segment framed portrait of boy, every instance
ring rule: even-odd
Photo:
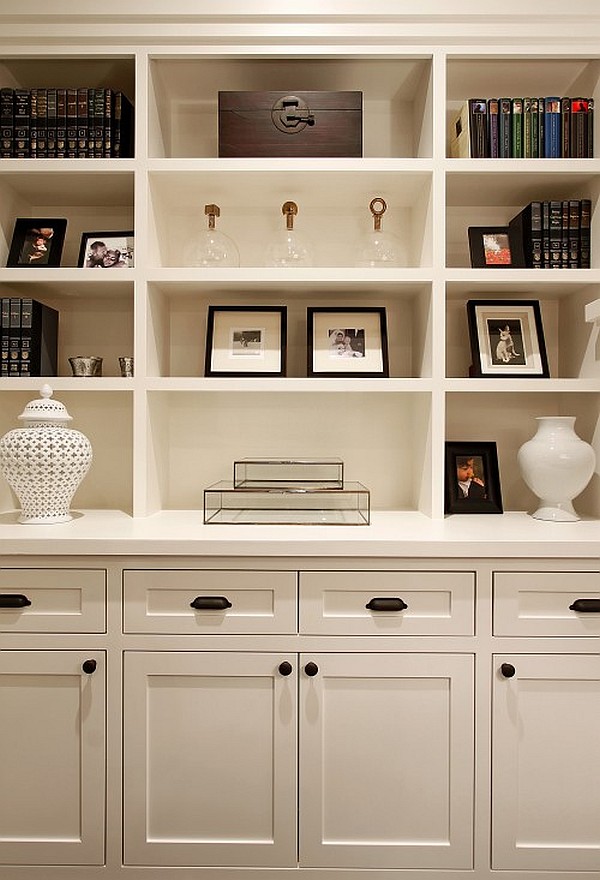
[[[247,377],[286,376],[287,320],[287,310],[285,306],[211,306],[208,310],[205,359],[205,376],[222,377]]]
[[[468,300],[467,312],[472,359],[471,375],[475,377],[545,378],[550,377],[539,302],[534,300]]]
[[[447,441],[445,445],[445,514],[471,514],[502,513],[503,511],[496,442],[457,442]]]
[[[58,267],[60,264],[66,231],[67,220],[63,218],[17,218],[16,220],[7,262],[7,267]]]
[[[78,266],[84,268],[134,268],[134,233],[131,229],[125,231],[98,231],[86,232],[82,233],[78,262]]]
[[[387,377],[389,373],[386,315],[385,307],[348,308],[344,307],[308,307],[307,312],[307,347],[308,351],[307,372],[308,377],[337,377],[342,376],[365,377]]]

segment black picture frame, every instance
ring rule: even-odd
[[[205,377],[282,377],[286,376],[287,338],[287,306],[220,306],[210,305],[208,309],[205,358]]]
[[[468,234],[471,268],[501,269],[524,268],[525,264],[522,244],[518,239],[514,229],[508,226],[477,226],[468,228]]]
[[[537,300],[488,300],[467,300],[467,313],[472,359],[471,376],[476,377],[513,378],[549,378],[549,371],[540,304]]]
[[[82,233],[77,265],[81,268],[134,268],[134,246],[135,242],[133,230],[102,230]]]
[[[502,514],[503,509],[496,442],[490,441],[467,441],[461,442],[447,441],[445,445],[445,514]],[[469,487],[469,495],[464,495],[459,483],[461,461],[467,462],[471,461],[474,478]],[[468,475],[469,467],[461,475]]]
[[[38,267],[56,267],[60,265],[67,225],[67,220],[63,218],[47,218],[29,217],[16,219],[10,248],[7,261],[7,267],[25,267],[29,268]]]
[[[389,377],[389,366],[386,311],[385,307],[307,307],[307,376],[335,378],[344,376],[358,378]]]

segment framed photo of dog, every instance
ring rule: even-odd
[[[475,377],[501,377],[545,378],[550,377],[539,302],[532,300],[468,300],[467,311],[472,358],[471,375]]]

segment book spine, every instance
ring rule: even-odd
[[[88,108],[88,88],[79,88],[77,91],[77,158],[88,158],[88,137],[89,131]]]
[[[538,128],[539,150],[539,156],[544,159],[545,153],[545,113],[544,98],[539,96],[538,101]]]
[[[537,97],[534,97],[530,99],[531,101],[531,141],[532,157],[537,158],[541,157],[540,148],[539,115],[539,101]]]
[[[36,117],[37,123],[37,136],[36,140],[37,148],[37,158],[48,158],[47,145],[47,89],[36,89],[37,106],[37,113]]]
[[[525,97],[523,100],[523,158],[533,158],[532,130],[532,111],[531,98]]]
[[[67,154],[67,90],[63,88],[56,89],[57,95],[57,108],[56,131],[56,158],[66,158]]]
[[[21,337],[20,360],[20,375],[40,375],[32,371],[32,359],[33,355],[32,346],[32,336],[31,338],[32,324],[33,301],[30,297],[21,299]]]
[[[47,118],[46,141],[47,158],[56,158],[57,152],[57,117],[58,113],[57,100],[57,89],[53,88],[47,89]]]
[[[489,156],[492,158],[499,158],[499,99],[488,99],[488,106],[489,134]]]
[[[67,88],[66,98],[67,104],[66,108],[67,112],[67,137],[66,152],[67,158],[73,158],[77,157],[78,135],[78,110],[77,89]]]
[[[549,222],[550,230],[549,235],[550,239],[549,244],[549,251],[550,257],[549,268],[561,268],[562,252],[562,205],[560,201],[554,200],[549,201]]]
[[[0,91],[0,158],[12,158],[14,150],[14,91],[10,88],[2,88]]]
[[[588,154],[587,143],[587,123],[588,101],[584,98],[573,98],[571,101],[571,158],[587,158]]]
[[[105,89],[99,88],[94,90],[94,150],[93,154],[95,158],[102,158],[104,155],[104,126],[105,104]]]
[[[21,328],[21,300],[18,298],[10,298],[9,331],[9,376],[20,376],[20,371]]]
[[[591,199],[582,199],[580,203],[580,243],[579,266],[585,269],[591,268]]]
[[[114,95],[113,91],[107,88],[105,91],[104,110],[104,119],[103,124],[104,128],[103,135],[103,155],[106,159],[112,157],[112,126]]]
[[[30,94],[29,90],[21,89],[16,89],[14,93],[14,132],[15,136],[14,155],[17,158],[30,158]]]
[[[487,103],[485,99],[476,98],[478,99],[469,99],[471,145],[471,158],[486,158],[489,156],[488,143],[488,132]]]
[[[568,268],[569,260],[569,204],[568,200],[562,200],[561,205],[561,268]]]
[[[579,268],[580,262],[580,204],[579,200],[569,200],[569,259],[568,268]]]
[[[121,92],[116,92],[114,96],[113,139],[113,156],[117,158],[125,158],[133,156],[134,113],[133,107],[125,95]]]
[[[523,98],[511,98],[511,154],[512,158],[523,158]]]
[[[511,158],[511,142],[512,138],[511,131],[511,102],[509,98],[501,98],[499,101],[499,158]]]
[[[561,154],[561,139],[560,124],[561,120],[560,105],[560,98],[556,97],[546,97],[544,100],[544,129],[545,137],[544,142],[545,150],[544,154],[545,158],[560,158]]]
[[[29,96],[29,148],[28,153],[30,158],[37,158],[38,152],[37,148],[38,126],[37,97],[37,89],[31,89]]]
[[[594,99],[589,97],[588,102],[587,127],[588,158],[594,158]]]
[[[561,158],[571,158],[571,145],[570,141],[571,129],[571,99],[567,97],[563,97],[561,100]]]
[[[0,299],[0,376],[4,377],[9,375],[9,336],[10,314],[10,300],[7,296]]]
[[[529,206],[530,242],[530,267],[537,269],[543,268],[542,228],[542,201],[532,201]]]
[[[95,154],[95,89],[89,88],[87,91],[87,112],[88,116],[87,137],[87,158],[94,158]]]
[[[545,199],[542,203],[542,268],[548,268],[550,264],[550,232],[549,209],[549,202]]]

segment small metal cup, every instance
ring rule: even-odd
[[[94,356],[77,356],[69,358],[73,376],[82,377],[102,376],[102,366],[103,358]]]
[[[133,357],[125,356],[119,358],[120,373],[122,377],[133,377],[134,373],[134,361]]]

